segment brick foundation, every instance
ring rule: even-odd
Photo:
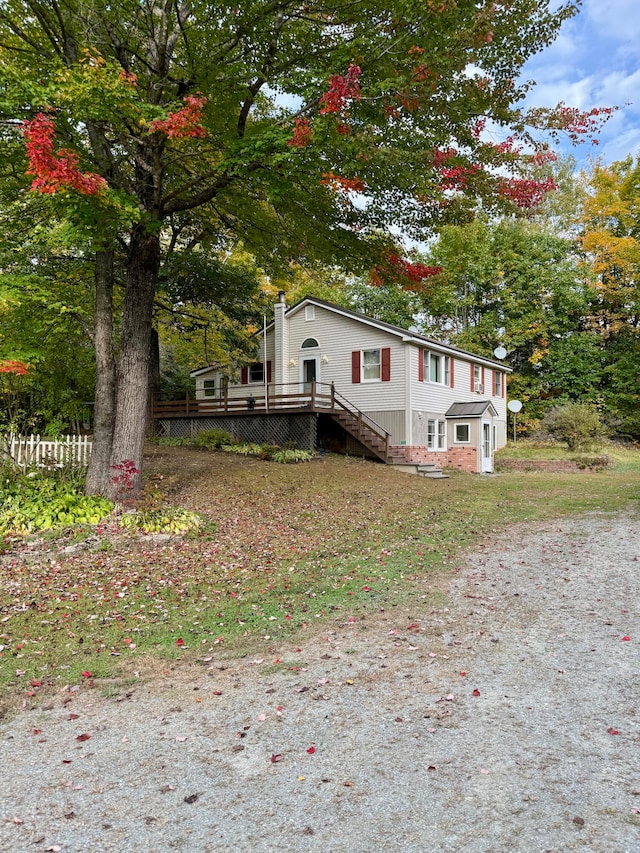
[[[415,464],[426,463],[432,464],[439,468],[450,467],[467,472],[476,473],[479,469],[477,449],[472,447],[457,447],[438,452],[430,450],[427,446],[408,446],[403,445],[390,447],[391,455],[396,459]]]

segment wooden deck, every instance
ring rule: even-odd
[[[336,391],[334,385],[312,382],[301,391],[299,383],[277,386],[271,385],[260,393],[250,385],[243,397],[226,395],[222,398],[194,399],[187,396],[181,400],[153,400],[151,416],[155,419],[198,418],[230,415],[257,416],[298,412],[309,412],[329,415],[347,432],[363,444],[384,462],[389,461],[390,434]]]

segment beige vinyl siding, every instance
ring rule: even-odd
[[[404,410],[389,411],[375,410],[363,410],[366,415],[390,434],[390,444],[398,444],[402,441],[406,440],[405,431],[405,414]]]
[[[498,414],[498,419],[506,421],[506,397],[495,397],[492,393],[493,368],[485,367],[485,389],[482,395],[470,390],[471,377],[473,368],[473,363],[452,354],[450,356],[454,363],[454,388],[444,385],[427,381],[422,382],[418,381],[418,359],[422,357],[423,348],[412,346],[411,360],[412,388],[412,408],[414,413],[422,411],[425,416],[434,417],[434,413],[445,413],[453,402],[476,402],[480,400],[490,401]],[[413,442],[419,443],[414,435]]]
[[[334,381],[336,390],[362,411],[388,412],[405,409],[405,368],[404,345],[400,338],[348,317],[343,316],[320,306],[315,306],[315,319],[310,321],[305,320],[305,310],[299,310],[289,318],[289,356],[299,363],[289,369],[289,382],[299,382],[300,359],[305,354],[300,345],[307,337],[318,339],[320,360],[320,382],[329,384]],[[381,349],[388,346],[390,350],[390,382],[351,383],[351,359],[353,350]]]

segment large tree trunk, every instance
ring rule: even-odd
[[[160,245],[158,235],[149,233],[143,225],[137,225],[132,232],[129,250],[128,271],[123,310],[122,339],[117,375],[116,410],[111,459],[112,476],[109,483],[108,494],[117,499],[139,490],[141,486],[141,470],[148,411],[147,409],[153,304],[160,261]]]
[[[115,402],[115,363],[113,345],[113,249],[96,251],[94,280],[95,284],[95,312],[94,345],[96,361],[96,374],[93,446],[85,487],[86,494],[107,494],[110,474]]]
[[[159,395],[161,374],[160,365],[160,354],[159,337],[157,329],[152,327],[151,332],[151,342],[150,361],[149,376],[148,399],[147,403],[148,409],[148,427],[147,434],[150,436],[157,434],[157,422],[153,421],[152,417],[154,400]]]

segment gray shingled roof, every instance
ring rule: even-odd
[[[452,404],[445,414],[445,418],[476,417],[482,416],[488,408],[493,408],[491,401],[479,401],[477,402],[459,402]]]

